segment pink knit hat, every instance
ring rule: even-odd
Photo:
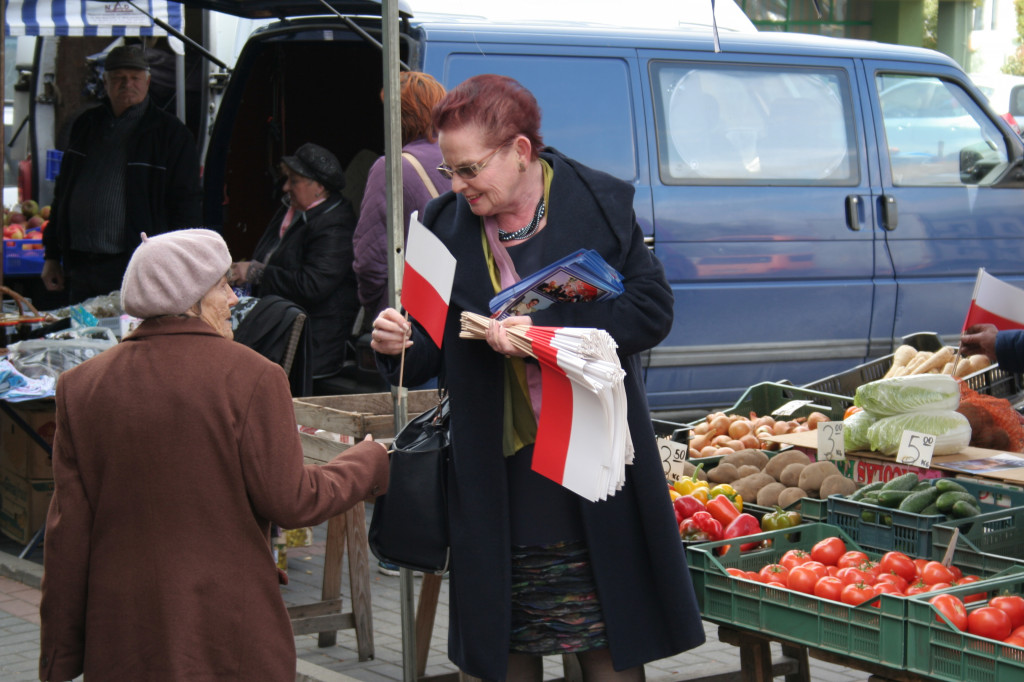
[[[183,229],[162,234],[149,238],[142,232],[142,241],[133,254],[127,267],[121,287],[121,304],[126,313],[143,319],[184,313],[204,296],[227,272],[231,265],[231,258],[227,245],[219,233],[208,229]]]

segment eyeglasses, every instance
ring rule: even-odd
[[[457,174],[461,179],[470,180],[476,178],[484,169],[494,155],[515,140],[515,136],[505,141],[484,158],[478,162],[453,168],[445,163],[443,163],[436,168],[445,178],[452,179]]]

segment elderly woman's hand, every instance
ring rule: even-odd
[[[411,324],[401,316],[399,312],[392,308],[387,308],[381,312],[373,322],[373,330],[371,336],[371,347],[374,351],[386,355],[396,355],[412,345],[411,337]]]
[[[245,285],[250,265],[250,261],[233,262],[229,274],[229,283],[234,286]]]
[[[532,325],[532,318],[528,316],[512,316],[500,321],[492,321],[488,329],[486,338],[487,342],[494,350],[507,356],[527,357],[530,355],[516,347],[509,338],[506,328],[515,325],[521,325],[528,326]]]

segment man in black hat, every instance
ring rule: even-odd
[[[103,77],[107,96],[100,105],[85,112],[74,122],[55,187],[50,223],[44,233],[45,262],[41,276],[47,289],[56,292],[67,287],[70,304],[118,290],[126,267],[143,231],[149,235],[201,225],[201,193],[198,155],[194,138],[181,121],[156,107],[149,98],[150,69],[143,47],[131,45],[114,48],[106,57]]]

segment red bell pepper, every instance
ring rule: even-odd
[[[728,527],[740,514],[730,499],[724,495],[720,495],[709,500],[704,507],[715,519],[719,521],[724,528]]]
[[[700,529],[692,518],[688,518],[683,520],[680,524],[680,536],[683,541],[692,542],[699,542],[710,541],[714,539],[704,531]]]
[[[698,528],[708,534],[712,540],[717,540],[722,538],[723,534],[723,525],[717,520],[707,511],[698,511],[691,516],[691,519]]]
[[[673,504],[678,514],[682,514],[680,520],[692,517],[694,513],[705,510],[705,506],[697,498],[692,495],[684,495],[674,499]]]
[[[761,532],[760,523],[755,517],[747,513],[740,513],[725,529],[721,538],[724,540],[756,534]],[[754,548],[758,546],[758,542],[752,543],[745,543],[740,546],[740,551],[746,551]]]

